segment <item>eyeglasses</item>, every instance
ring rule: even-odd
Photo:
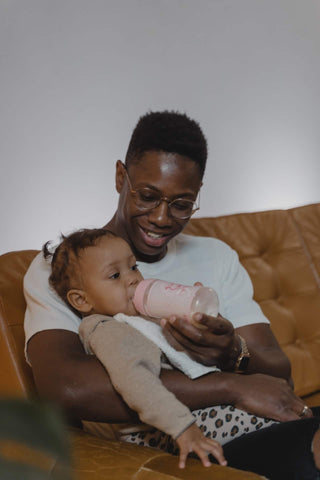
[[[133,197],[135,204],[140,210],[145,211],[152,210],[156,208],[164,201],[168,203],[170,215],[175,218],[181,220],[187,219],[193,215],[200,207],[200,192],[198,202],[182,198],[178,198],[171,201],[168,197],[162,196],[160,192],[147,187],[134,190],[131,183],[126,167],[124,166],[130,189],[130,192]]]

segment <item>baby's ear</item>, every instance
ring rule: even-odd
[[[89,313],[92,309],[92,304],[88,302],[87,297],[84,291],[82,290],[76,289],[72,289],[68,291],[67,296],[68,301],[72,307],[76,309],[78,311],[84,313]]]

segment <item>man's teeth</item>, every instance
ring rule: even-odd
[[[153,238],[161,238],[165,235],[161,234],[157,234],[153,232],[146,232],[148,236],[149,236]]]

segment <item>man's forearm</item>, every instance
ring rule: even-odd
[[[117,423],[138,422],[138,415],[127,406],[120,395],[116,392],[104,367],[95,356],[85,354],[81,342],[76,334],[60,330],[43,331],[36,335],[30,340],[28,348],[29,354],[33,368],[34,379],[40,396],[58,404],[76,419],[91,421]],[[232,403],[234,397],[231,391],[232,387],[229,378],[233,374],[221,373],[209,374],[195,380],[191,380],[182,373],[175,370],[162,370],[161,379],[168,390],[175,394],[178,399],[192,410],[220,403]],[[52,345],[49,350],[46,345]]]
[[[72,414],[73,418],[91,421],[117,423],[138,422],[138,415],[130,409],[115,390],[105,369],[95,356],[85,354],[78,336],[74,333],[63,330],[49,330],[40,332],[32,337],[28,345],[28,351],[32,366],[36,385],[40,396],[56,403]],[[170,371],[166,370],[161,372],[161,378],[166,388],[176,395],[179,400],[192,410],[222,404],[232,404],[252,413],[282,420],[296,419],[293,414],[283,416],[284,411],[300,412],[302,408],[287,383],[283,380],[261,374],[243,375],[225,372],[218,372],[206,375],[195,380],[191,380],[179,371]]]
[[[28,353],[31,361],[35,384],[40,397],[55,402],[74,418],[83,420],[114,423],[129,422],[136,422],[138,417],[125,403],[119,394],[114,390],[107,372],[97,358],[84,352],[83,347],[77,334],[59,329],[42,331],[32,337],[28,344]]]
[[[251,357],[248,368],[246,373],[252,374],[253,373],[261,373],[274,376],[275,377],[283,378],[289,382],[291,378],[291,368],[290,363],[288,359],[282,351],[271,349],[261,349],[257,350],[251,349]]]
[[[252,374],[255,373],[261,373],[284,379],[290,382],[291,376],[291,366],[288,359],[280,347],[269,326],[262,324],[260,324],[249,326],[236,329],[236,333],[245,338],[251,356],[246,373]]]
[[[96,357],[90,356],[83,366],[82,375],[77,383],[65,388],[63,393],[58,400],[60,401],[67,412],[71,411],[74,416],[82,420],[113,423],[139,423],[139,419],[137,413],[131,410],[114,388],[111,382],[109,375]],[[65,383],[70,385],[70,380]]]
[[[239,374],[224,372],[217,372],[203,376],[198,379],[194,380],[184,377],[184,381],[180,381],[181,373],[176,371],[162,371],[161,378],[166,387],[174,393],[178,399],[192,410],[218,405],[228,404],[255,415],[280,421],[297,420],[303,407],[303,401],[296,396],[288,382],[284,379],[262,374],[243,375]]]
[[[228,372],[217,372],[205,375],[197,379],[191,380],[182,373],[176,370],[162,370],[161,375],[161,379],[168,390],[175,394],[177,398],[192,410],[203,408],[213,405],[232,404],[236,401],[237,396],[236,381],[236,375]]]

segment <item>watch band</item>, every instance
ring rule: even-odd
[[[241,346],[241,350],[236,362],[234,371],[237,373],[243,373],[247,370],[248,366],[251,356],[246,343],[245,339],[239,335],[238,335],[240,342]]]

